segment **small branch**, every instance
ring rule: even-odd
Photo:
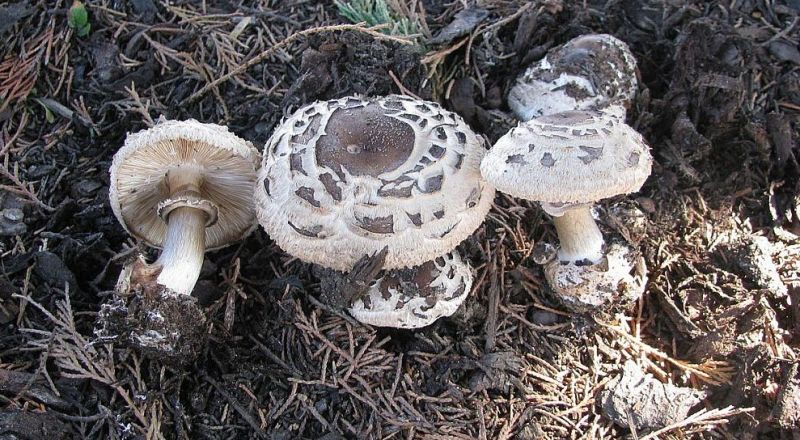
[[[654,356],[662,360],[670,363],[681,370],[691,373],[704,382],[714,385],[718,385],[729,383],[734,372],[729,363],[722,361],[707,361],[701,364],[694,364],[673,358],[659,349],[652,347],[614,326],[597,321],[601,326],[610,330],[617,334],[622,336],[630,343],[632,347],[640,351]]]
[[[640,438],[639,440],[646,440],[657,439],[659,435],[695,424],[702,425],[701,431],[706,431],[710,429],[715,425],[726,423],[730,417],[754,411],[754,408],[746,408],[740,409],[730,406],[720,409],[714,409],[710,410],[702,409],[683,420],[674,423],[658,430],[650,433]]]
[[[423,100],[402,84],[402,83],[392,70],[389,70],[389,75],[403,95],[407,95],[419,100]]]
[[[240,415],[251,427],[254,430],[254,434],[259,438],[266,438],[267,434],[261,427],[258,422],[248,410],[231,394],[226,391],[221,385],[208,375],[204,375],[204,379],[213,386],[216,391],[221,394]]]
[[[14,186],[0,185],[0,189],[1,189],[17,193],[23,195],[43,209],[53,212],[56,209],[44,203],[20,181],[18,177],[13,174],[4,166],[0,168],[0,174],[14,183]]]

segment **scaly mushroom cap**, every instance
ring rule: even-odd
[[[390,269],[416,266],[451,251],[481,224],[491,205],[495,190],[480,177],[479,164],[485,152],[484,142],[456,115],[433,103],[399,96],[367,99],[350,97],[324,102],[316,102],[298,110],[280,125],[265,146],[263,162],[255,192],[256,208],[259,221],[274,241],[288,253],[306,261],[337,270],[348,271],[361,256],[375,253],[388,246],[384,268]]]
[[[590,265],[580,265],[573,262],[562,262],[556,259],[545,265],[544,271],[546,279],[560,301],[571,310],[578,313],[589,312],[614,304],[633,301],[639,298],[644,291],[647,279],[644,260],[624,244],[612,243],[607,249],[603,258],[597,263]]]
[[[372,284],[367,294],[362,298],[357,300],[349,310],[350,314],[360,322],[376,326],[402,328],[420,328],[431,324],[438,318],[452,315],[464,301],[470,291],[473,279],[471,269],[461,258],[457,250],[414,268],[387,271],[384,275]]]
[[[209,224],[205,231],[205,244],[207,249],[219,248],[246,236],[255,227],[255,216],[252,201],[252,196],[259,156],[252,144],[241,139],[220,125],[201,123],[195,120],[179,121],[163,120],[152,128],[128,135],[122,148],[115,154],[110,171],[110,201],[113,212],[128,233],[154,247],[161,247],[167,230],[166,216],[174,206],[195,206],[209,213]],[[199,195],[170,197],[175,188],[168,188],[167,175],[178,170],[188,171],[200,177]]]
[[[612,36],[604,34],[591,34],[578,37],[552,50],[537,64],[531,67],[519,77],[509,93],[508,100],[509,106],[518,118],[524,121],[540,116],[571,110],[585,110],[607,105],[621,105],[628,109],[637,89],[637,63],[626,43]]]
[[[599,111],[570,111],[537,118],[520,124],[500,138],[484,159],[481,168],[484,178],[499,190],[520,198],[554,204],[570,204],[591,203],[608,197],[638,191],[650,173],[652,161],[649,149],[642,136],[615,116]]]

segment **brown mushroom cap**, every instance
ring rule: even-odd
[[[519,77],[509,93],[508,100],[509,105],[519,119],[523,120],[564,111],[596,109],[608,105],[618,105],[627,108],[634,97],[637,89],[637,63],[626,43],[610,35],[604,34],[590,34],[577,37],[553,49],[538,63],[530,68]]]
[[[463,302],[470,291],[473,279],[469,266],[463,262],[458,252],[454,251],[414,268],[386,271],[384,275],[374,282],[365,296],[355,302],[348,312],[361,322],[376,326],[402,328],[419,328],[432,324],[436,319],[452,315]]]
[[[591,203],[608,197],[638,191],[651,172],[652,159],[648,147],[641,135],[614,115],[598,111],[570,111],[541,117],[522,123],[500,138],[485,158],[481,166],[483,176],[499,190],[520,198],[554,204],[572,204]]]
[[[154,247],[161,247],[167,230],[166,216],[170,208],[170,201],[186,206],[195,206],[210,213],[209,225],[205,230],[205,245],[207,250],[222,247],[249,234],[255,226],[255,215],[252,203],[252,196],[258,162],[258,153],[251,144],[237,137],[222,126],[189,120],[185,121],[160,121],[155,127],[128,135],[123,146],[114,157],[110,172],[110,203],[115,216],[131,235]],[[170,193],[176,193],[176,188],[168,188],[166,176],[178,170],[190,170],[200,177],[199,195],[188,197],[179,194],[171,198]]]
[[[401,96],[367,99],[349,97],[311,104],[298,110],[280,125],[265,146],[263,164],[255,190],[256,207],[259,222],[282,249],[302,260],[337,270],[350,270],[355,262],[366,254],[372,254],[388,246],[385,269],[412,267],[449,252],[481,224],[491,205],[494,189],[480,177],[479,166],[485,151],[484,142],[456,115],[433,103]]]

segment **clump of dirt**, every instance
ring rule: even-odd
[[[149,268],[140,256],[125,267],[115,290],[113,298],[101,307],[98,317],[96,334],[101,340],[118,342],[136,349],[149,358],[174,366],[180,366],[194,361],[204,348],[207,338],[207,319],[204,311],[195,297],[167,292],[164,287],[156,283],[157,271]]]
[[[769,240],[764,237],[751,236],[741,241],[726,244],[717,249],[719,254],[727,263],[730,269],[740,274],[745,281],[751,284],[753,289],[766,289],[772,298],[778,300],[786,298],[788,293],[787,287],[783,282],[772,258],[773,248]]]
[[[671,384],[665,384],[646,373],[634,361],[626,361],[619,376],[607,384],[604,390],[600,394],[600,404],[605,414],[618,425],[634,429],[638,432],[657,430],[678,422],[685,419],[692,408],[699,404],[705,396],[705,393],[689,388],[675,386]]]

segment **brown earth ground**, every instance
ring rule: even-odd
[[[0,439],[181,439],[314,439],[367,438],[470,439],[653,438],[796,439],[800,412],[800,324],[800,218],[797,157],[800,108],[800,3],[796,0],[729,0],[718,2],[663,0],[561,1],[388,1],[395,19],[407,18],[419,34],[352,24],[331,3],[310,1],[96,0],[87,4],[91,32],[82,38],[68,25],[68,0],[0,2],[0,179],[2,276],[0,287]],[[640,248],[651,273],[646,295],[630,309],[603,315],[572,316],[556,303],[531,255],[536,244],[556,242],[555,230],[536,204],[499,195],[488,220],[461,248],[475,269],[476,283],[467,305],[454,316],[417,332],[376,331],[317,301],[318,282],[307,265],[290,259],[260,230],[240,244],[209,254],[195,294],[208,307],[210,343],[195,363],[176,370],[92,335],[98,309],[109,298],[121,266],[137,248],[110,213],[107,168],[127,133],[149,127],[158,116],[222,123],[260,148],[282,116],[306,102],[352,94],[410,93],[440,102],[461,114],[478,131],[494,141],[513,124],[504,98],[514,77],[553,46],[590,31],[610,33],[629,43],[639,62],[642,88],[627,120],[650,142],[655,160],[653,174],[639,194],[598,205],[604,232],[628,239]],[[706,392],[687,418],[656,433],[634,432],[610,420],[599,396],[632,359],[660,381]]]

